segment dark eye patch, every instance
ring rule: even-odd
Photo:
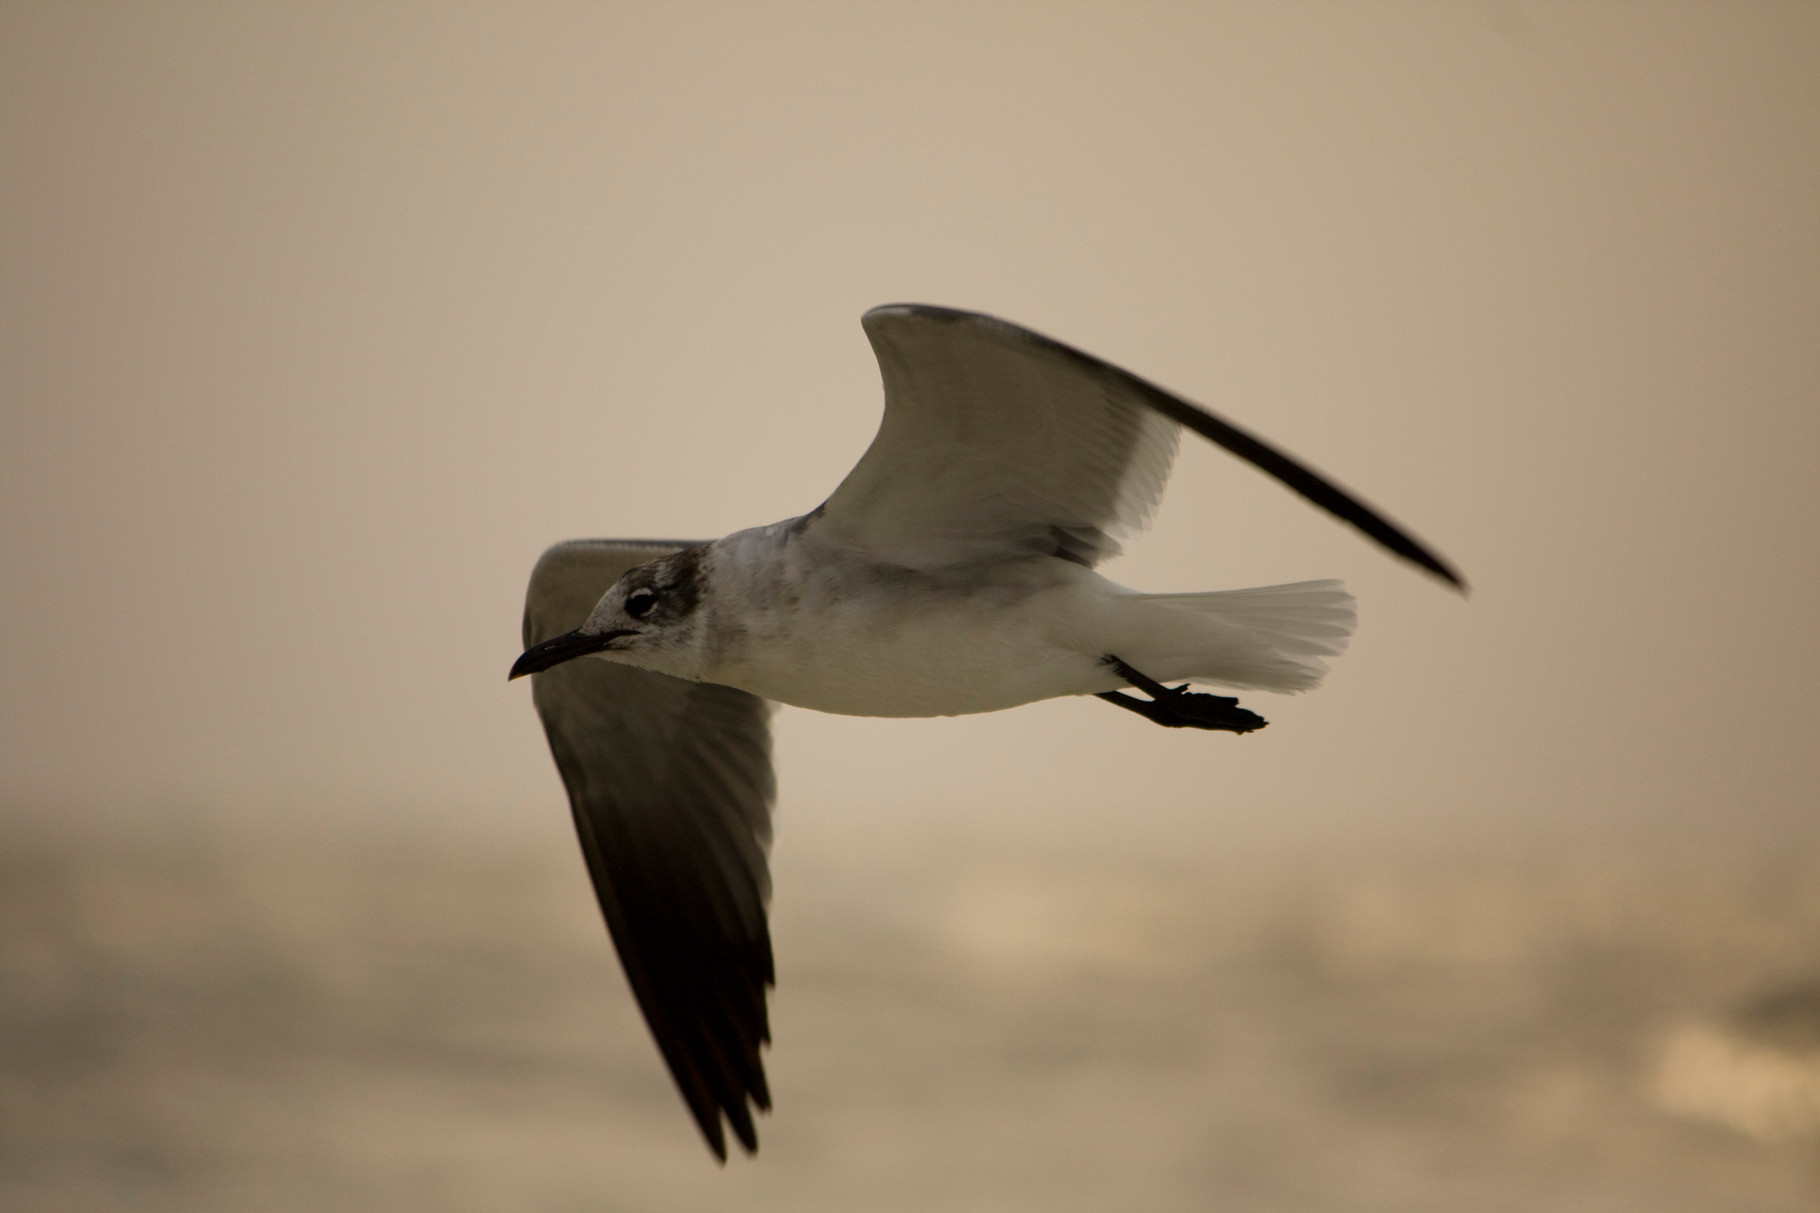
[[[641,588],[630,593],[625,602],[625,612],[635,619],[641,619],[650,613],[657,603],[658,597],[654,591],[646,588]]]

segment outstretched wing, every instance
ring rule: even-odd
[[[1143,527],[1162,492],[1183,425],[1248,461],[1389,549],[1460,588],[1465,583],[1445,561],[1369,506],[1290,456],[1186,400],[1067,345],[990,316],[928,305],[902,304],[873,308],[861,320],[880,363],[885,393],[885,417],[868,451],[812,520],[816,535],[888,562],[923,569],[1034,554],[1058,555],[1090,566],[1118,551],[1118,539]]]
[[[689,682],[597,659],[581,659],[535,674],[532,693],[570,800],[577,831],[603,914],[640,1008],[686,1102],[718,1158],[726,1159],[723,1116],[748,1152],[757,1149],[750,1104],[770,1107],[759,1047],[769,1039],[765,990],[775,981],[766,914],[769,891],[767,860],[774,785],[767,701],[730,687]],[[576,628],[623,571],[690,545],[667,541],[583,541],[560,544],[543,554],[530,578],[524,624],[525,647]]]

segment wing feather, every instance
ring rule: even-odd
[[[582,659],[534,675],[533,696],[565,786],[597,898],[639,1006],[686,1103],[717,1157],[727,1157],[722,1117],[748,1151],[757,1149],[750,1105],[765,1110],[771,1103],[759,1050],[769,1039],[766,992],[775,980],[766,914],[769,892],[767,857],[774,789],[767,702],[725,686],[693,683],[600,660]],[[528,590],[524,632],[525,647],[575,628],[623,571],[689,545],[659,541],[577,541],[550,548],[538,562]]]
[[[1161,494],[1184,426],[1254,465],[1395,553],[1463,590],[1464,581],[1446,561],[1367,504],[1286,453],[1202,408],[1086,353],[1024,328],[986,315],[929,305],[901,304],[873,308],[861,320],[880,363],[886,411],[875,439],[857,465],[812,519],[819,536],[891,563],[923,569],[1042,553],[1094,564],[1118,552],[1120,539],[1144,527]]]

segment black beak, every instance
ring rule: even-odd
[[[613,630],[592,634],[576,630],[552,638],[529,648],[515,662],[509,674],[509,681],[530,674],[538,673],[571,660],[608,649],[611,641],[632,633],[622,630]]]

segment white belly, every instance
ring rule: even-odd
[[[912,593],[903,597],[838,595],[821,602],[805,602],[730,648],[708,678],[781,702],[831,713],[870,716],[942,716],[994,711],[1043,699],[1107,689],[1117,681],[1099,662],[1093,636],[1094,594],[1071,577],[1068,584],[1038,589],[1000,585],[962,594]]]

